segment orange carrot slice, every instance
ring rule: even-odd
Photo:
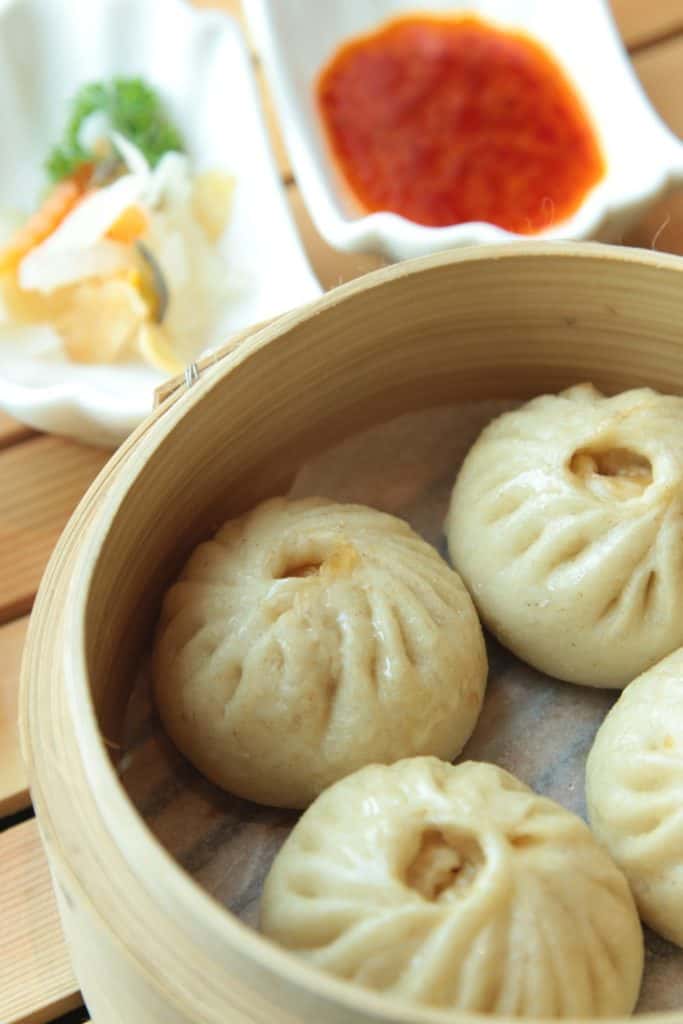
[[[34,248],[54,232],[59,225],[77,204],[83,195],[87,185],[81,175],[61,181],[48,195],[39,209],[29,218],[4,247],[0,247],[0,274],[13,270],[30,250]]]
[[[132,205],[123,211],[107,233],[108,238],[121,243],[131,244],[146,234],[149,227],[149,217],[145,210],[139,205]]]

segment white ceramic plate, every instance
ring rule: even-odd
[[[505,29],[520,30],[538,39],[557,59],[584,100],[602,144],[608,169],[604,180],[592,190],[574,216],[532,237],[546,239],[618,239],[649,203],[683,179],[683,147],[654,112],[635,75],[611,17],[606,0],[356,0],[251,0],[246,5],[250,24],[270,80],[298,184],[320,233],[336,248],[353,251],[378,250],[396,260],[461,245],[516,239],[520,236],[486,223],[469,223],[439,228],[424,227],[387,211],[364,215],[352,206],[328,156],[314,101],[314,83],[318,72],[342,41],[370,30],[391,17],[421,9],[474,13]]]
[[[234,212],[221,246],[236,287],[216,329],[216,340],[316,297],[321,290],[304,256],[266,140],[248,54],[235,21],[216,12],[196,11],[178,0],[12,0],[0,6],[0,120],[3,136],[0,164],[0,207],[30,211],[45,182],[41,165],[52,143],[61,137],[69,99],[82,83],[118,75],[141,75],[160,91],[187,144],[194,165],[223,167],[237,177]],[[41,356],[39,338],[13,332],[0,340],[0,407],[30,425],[97,444],[114,445],[124,438],[152,408],[153,390],[163,377],[141,364],[83,366],[70,363],[62,356]]]

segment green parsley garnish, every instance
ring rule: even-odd
[[[52,182],[57,182],[74,173],[78,167],[93,160],[93,155],[82,148],[79,142],[79,130],[84,120],[93,113],[101,111],[107,115],[113,127],[140,149],[153,168],[167,151],[184,151],[185,147],[179,133],[167,116],[157,93],[139,78],[116,78],[111,81],[87,84],[80,89],[73,99],[63,141],[53,148],[46,161],[45,167]]]

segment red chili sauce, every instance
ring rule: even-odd
[[[540,45],[524,35],[505,32],[473,17],[445,19],[434,16],[407,16],[387,23],[372,34],[354,39],[339,49],[321,73],[317,85],[317,99],[332,153],[356,200],[365,211],[389,210],[423,225],[440,226],[483,220],[520,234],[535,234],[570,216],[603,175],[605,167],[600,148],[580,99],[556,62]]]

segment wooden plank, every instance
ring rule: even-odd
[[[0,628],[0,816],[12,814],[29,805],[30,800],[26,775],[21,755],[17,720],[20,665],[29,618],[22,618]]]
[[[28,427],[20,423],[0,410],[0,449],[19,442],[26,439],[32,435],[33,431]]]
[[[683,36],[648,49],[635,57],[634,66],[644,87],[656,109],[675,133],[683,138]],[[629,232],[624,239],[625,244],[646,248],[652,248],[683,255],[683,195],[678,192],[664,198],[654,205],[635,229]]]
[[[651,101],[659,113],[676,134],[683,137],[683,35],[648,49],[634,57],[634,67]],[[683,0],[678,1],[683,9]]]
[[[287,189],[287,193],[291,209],[310,263],[322,286],[326,290],[382,266],[386,265],[384,258],[377,254],[338,252],[328,245],[319,234],[312,221],[296,184],[290,184]]]
[[[0,833],[0,922],[0,1021],[4,1024],[43,1024],[79,1005],[82,1001],[72,972],[68,952],[64,941],[46,859],[40,842],[35,818]]]
[[[39,437],[0,451],[0,616],[0,624],[29,612],[43,569],[60,533],[77,503],[108,457],[108,453],[54,437]]]
[[[683,255],[683,194],[669,196],[655,204],[648,212],[639,224],[625,235],[623,241],[626,245]]]
[[[626,0],[610,0],[613,14],[626,45],[632,50],[649,44],[653,41],[683,29],[683,3],[679,0]]]

